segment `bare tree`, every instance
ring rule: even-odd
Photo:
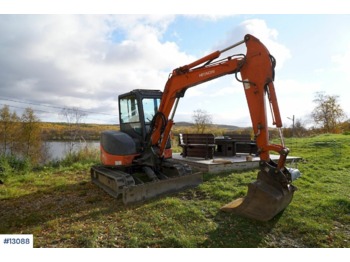
[[[320,126],[326,132],[336,132],[337,128],[339,124],[344,118],[345,114],[338,101],[339,96],[333,95],[327,95],[323,92],[317,92],[313,101],[317,105],[312,112],[311,115],[315,123]]]
[[[81,131],[81,125],[82,121],[87,115],[86,113],[82,111],[75,107],[71,107],[73,108],[66,108],[62,109],[61,113],[60,113],[65,119],[67,123],[68,127],[68,139],[69,144],[68,153],[72,153],[73,150],[78,140],[84,140],[84,138]]]
[[[199,133],[204,133],[205,131],[212,122],[212,117],[207,111],[200,109],[198,109],[194,111],[192,116],[196,130]]]

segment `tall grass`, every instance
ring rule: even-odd
[[[0,179],[3,183],[9,176],[16,174],[24,174],[28,172],[32,169],[32,165],[30,160],[26,158],[20,158],[14,155],[7,155],[3,154],[1,155],[0,156]]]
[[[86,146],[81,149],[77,151],[72,151],[66,154],[62,159],[50,161],[44,164],[38,165],[33,165],[29,159],[20,157],[13,155],[0,155],[0,182],[5,183],[8,178],[12,176],[16,176],[26,174],[30,172],[34,172],[42,170],[46,170],[49,168],[81,169],[85,167],[99,162],[99,150],[92,147]]]
[[[66,154],[63,159],[59,161],[60,165],[65,166],[69,166],[79,162],[83,164],[90,163],[98,162],[100,154],[99,149],[94,148],[87,146],[86,146],[81,149],[77,151],[73,151]]]

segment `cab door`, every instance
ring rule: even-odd
[[[133,138],[138,148],[138,152],[142,151],[145,146],[147,146],[148,141],[146,141],[149,137],[148,135],[150,131],[150,125],[153,118],[157,111],[160,104],[162,92],[158,90],[147,90],[137,89],[139,90],[134,90],[126,94],[119,96],[119,106],[120,126],[120,130]]]

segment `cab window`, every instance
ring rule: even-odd
[[[152,120],[155,114],[158,110],[158,109],[160,102],[160,98],[143,98],[142,102],[144,113],[144,119],[145,123],[150,123]]]
[[[126,123],[139,122],[140,120],[140,118],[138,108],[137,101],[136,97],[132,96],[128,96],[130,97],[125,97],[120,100],[120,107],[121,123]]]

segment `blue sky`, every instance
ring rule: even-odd
[[[225,47],[243,39],[245,34],[250,33],[257,37],[265,44],[277,61],[275,85],[283,121],[287,126],[291,125],[289,118],[294,114],[296,118],[308,122],[308,116],[314,107],[313,100],[315,92],[323,91],[331,95],[338,95],[342,106],[349,117],[350,85],[349,67],[350,53],[350,37],[347,33],[350,23],[350,15],[333,14],[329,15],[308,14],[304,15],[293,14],[281,15],[224,13],[219,15],[197,14],[176,15],[166,14],[136,15],[132,14],[114,15],[0,15],[0,64],[3,69],[0,75],[0,106],[7,104],[20,114],[23,107],[31,106],[43,121],[63,121],[59,114],[59,107],[77,107],[88,112],[85,122],[117,123],[117,95],[138,88],[163,89],[168,76],[173,69],[191,62],[211,52]],[[213,116],[213,123],[251,126],[250,120],[242,86],[230,75],[189,89],[179,105],[175,121],[192,121],[193,110],[203,109]],[[238,48],[237,53],[245,52],[243,48]]]

